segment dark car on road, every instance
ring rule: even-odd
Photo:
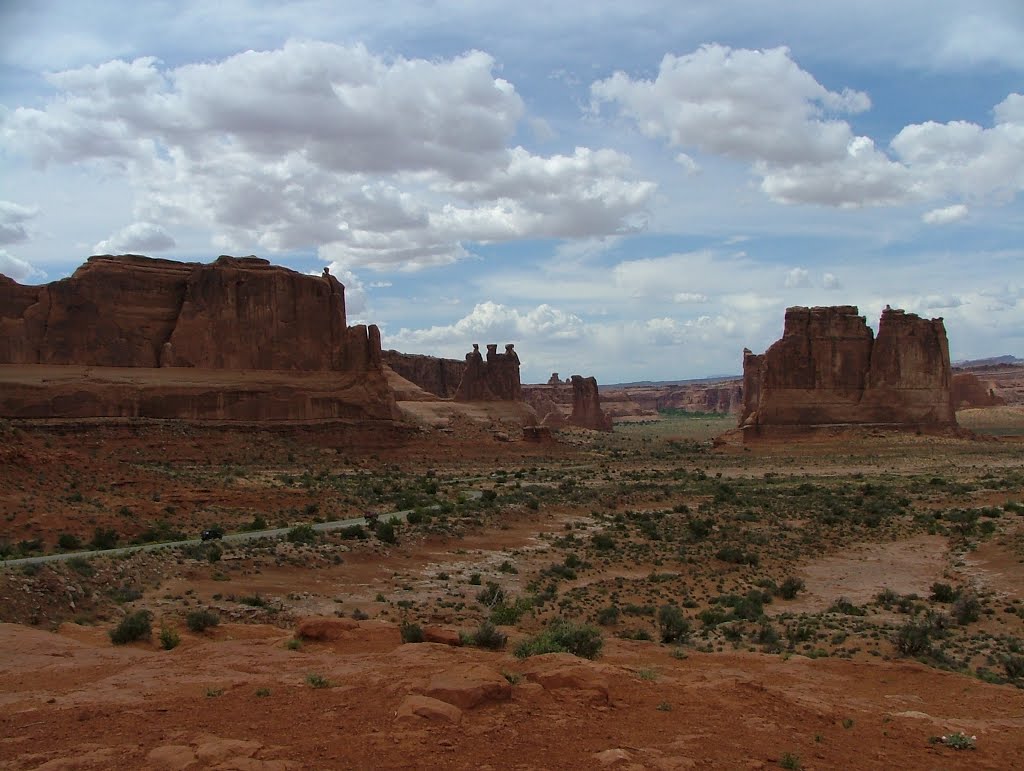
[[[224,534],[223,528],[214,526],[216,527],[209,528],[202,531],[201,536],[202,541],[205,541],[223,538]]]

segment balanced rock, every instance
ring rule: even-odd
[[[951,373],[947,339],[942,319],[929,320],[888,307],[882,312],[877,340],[855,306],[793,307],[786,310],[784,336],[760,356],[744,350],[743,408],[738,423],[747,427],[770,425],[875,424],[930,426],[956,425],[951,395]]]

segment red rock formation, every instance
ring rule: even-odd
[[[845,424],[956,425],[950,394],[951,378],[947,339],[941,319],[926,320],[888,307],[882,314],[877,340],[855,306],[787,308],[784,335],[761,356],[744,350],[744,403],[740,418],[740,426]]]
[[[540,425],[552,429],[558,429],[565,425],[568,417],[572,410],[572,388],[560,383],[555,385],[546,384],[542,385],[527,385],[522,388],[524,401],[533,408],[538,418]]]
[[[393,350],[382,352],[383,362],[392,368],[397,374],[428,392],[443,398],[450,398],[454,396],[465,373],[467,363],[464,361],[412,354],[406,354]]]
[[[998,395],[990,384],[982,382],[975,374],[968,372],[953,373],[951,385],[952,401],[955,409],[962,409],[983,407],[1002,406],[1006,404],[1005,399]]]
[[[80,364],[121,367],[185,366],[216,369],[317,370],[353,371],[379,367],[379,332],[374,328],[346,328],[344,287],[326,271],[322,277],[313,277],[257,259],[221,257],[212,264],[184,263],[132,255],[92,257],[69,278],[39,287],[23,287],[5,278],[0,284],[0,327],[4,341],[0,349],[0,364]]]
[[[497,344],[488,344],[486,362],[480,353],[478,344],[473,344],[473,351],[467,354],[464,374],[455,395],[456,401],[522,401],[523,397],[519,371],[520,361],[511,343],[506,345],[504,354],[497,354]]]
[[[594,377],[585,378],[574,374],[568,381],[571,385],[563,384],[561,380],[554,384],[532,385],[522,387],[524,400],[536,411],[541,426],[556,430],[568,424],[591,429],[608,431],[612,430],[612,418],[602,409],[600,392]]]
[[[43,365],[125,368],[134,375],[108,377],[99,372],[53,377],[47,387],[40,386],[26,369],[17,387],[10,382],[0,403],[0,414],[59,416],[221,417],[227,419],[310,419],[328,417],[393,417],[395,405],[382,372],[379,330],[374,326],[346,327],[344,288],[326,269],[321,277],[309,276],[254,258],[221,257],[208,265],[125,255],[92,257],[69,278],[38,287],[24,287],[0,275],[0,365],[22,368]],[[208,388],[190,375],[175,376],[169,373],[178,368],[208,372],[272,371],[302,373],[338,373],[325,381],[285,383],[263,375],[244,382],[227,375],[207,375]],[[162,376],[145,375],[144,370],[166,371]]]
[[[571,379],[573,391],[573,409],[568,421],[572,425],[595,430],[612,431],[612,423],[611,418],[605,415],[601,408],[598,386],[595,378],[573,375]]]

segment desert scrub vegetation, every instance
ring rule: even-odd
[[[523,641],[514,649],[515,657],[524,658],[547,653],[566,652],[583,658],[594,659],[599,656],[603,645],[603,636],[596,627],[559,618],[557,618],[548,623],[545,629],[538,634]]]
[[[112,644],[119,645],[143,639],[150,639],[152,627],[152,613],[147,610],[138,610],[124,617],[121,621],[109,634]]]
[[[197,609],[187,613],[185,619],[187,628],[191,631],[197,633],[201,633],[210,628],[217,626],[220,622],[220,617],[216,612],[210,609]]]

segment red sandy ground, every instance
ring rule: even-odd
[[[858,768],[963,768],[1008,769],[1020,766],[1024,741],[1024,692],[930,669],[915,663],[871,663],[748,654],[689,654],[685,661],[672,658],[666,648],[612,639],[599,662],[586,662],[561,654],[519,661],[510,655],[434,644],[401,645],[396,627],[378,621],[346,622],[351,628],[338,642],[305,644],[298,652],[284,648],[290,634],[274,627],[225,625],[208,636],[189,636],[170,653],[145,644],[113,649],[102,631],[65,626],[59,634],[0,624],[3,688],[0,697],[0,769],[210,768],[223,769],[333,768],[749,768],[776,767],[790,752],[805,769]],[[395,715],[404,698],[426,690],[432,678],[445,672],[479,676],[479,668],[512,676],[511,700],[487,700],[462,712],[458,723]],[[977,736],[977,751],[959,751],[929,742],[930,737],[958,730]],[[550,668],[565,674],[541,686],[530,679]],[[333,687],[311,688],[305,680],[312,672],[328,679]]]

